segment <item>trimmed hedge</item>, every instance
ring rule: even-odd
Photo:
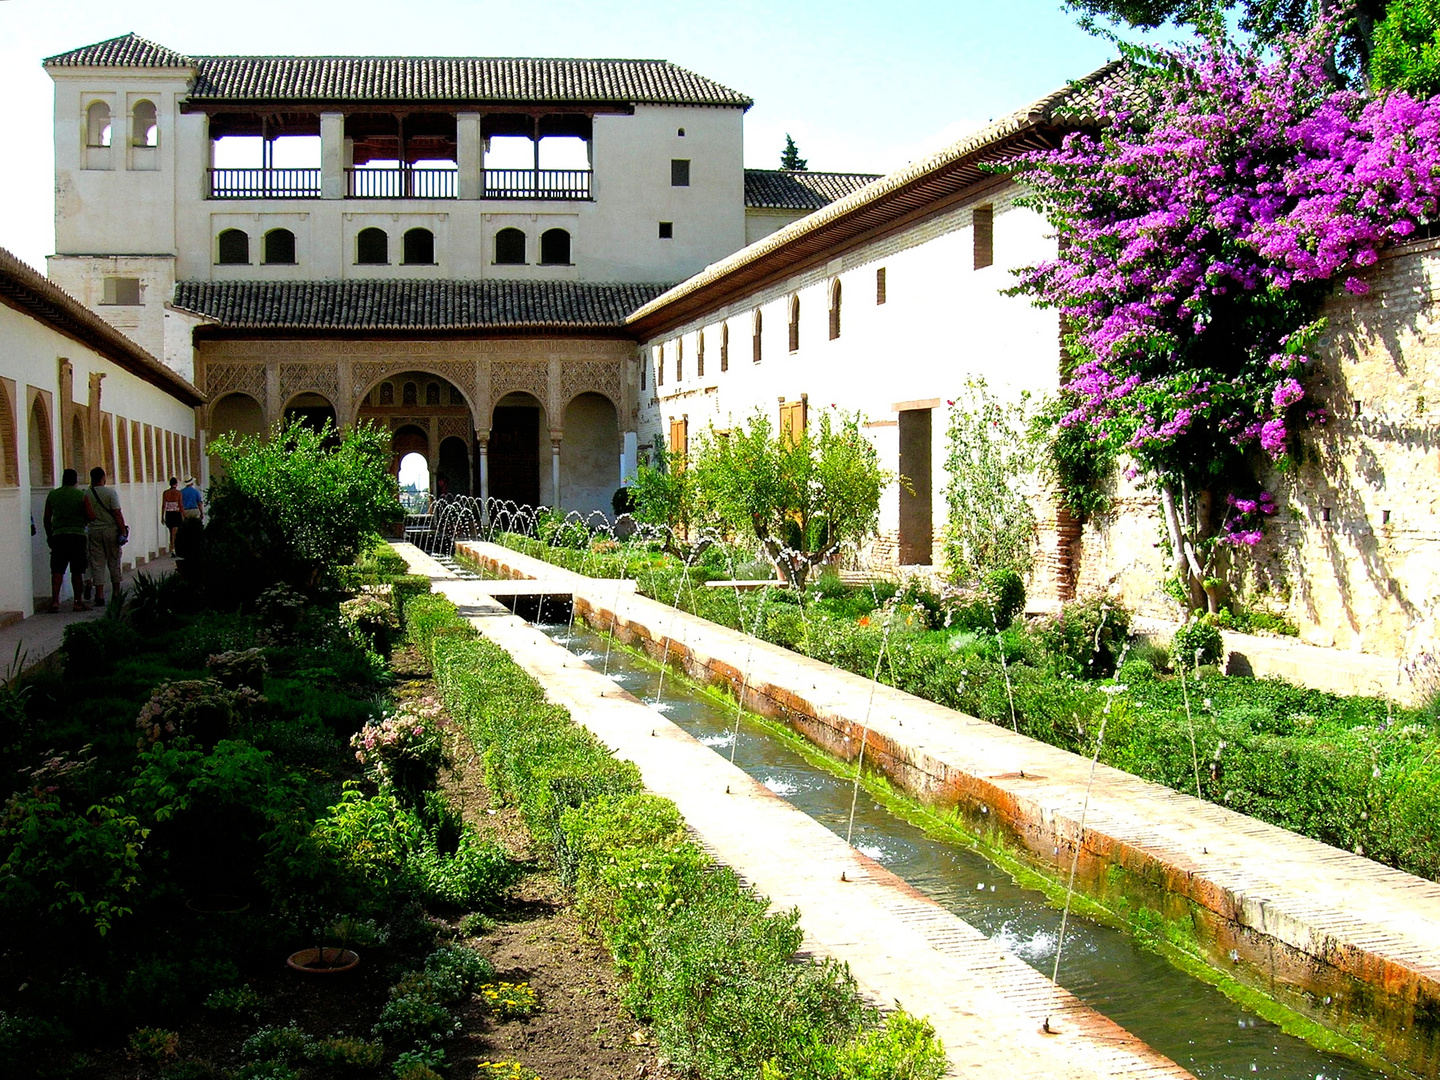
[[[541,687],[498,647],[474,634],[452,605],[438,596],[418,596],[407,602],[406,620],[412,640],[429,655],[446,704],[482,750],[487,780],[496,795],[514,804],[574,891],[579,910],[593,932],[601,933],[626,981],[626,1003],[637,1017],[651,1024],[661,1047],[680,1069],[716,1080],[825,1080],[862,1077],[923,1080],[938,1078],[945,1067],[943,1050],[928,1023],[896,1013],[882,1026],[876,1013],[863,1005],[847,967],[833,962],[793,963],[802,938],[797,912],[769,913],[769,901],[710,860],[685,834],[679,813],[669,801],[643,793],[637,767],[618,760],[562,708],[546,702]]]
[[[1112,702],[1101,761],[1189,795],[1197,792],[1195,758],[1199,758],[1199,795],[1262,820],[1432,880],[1440,878],[1440,730],[1435,709],[1395,709],[1379,698],[1345,697],[1269,680],[1206,673],[1188,676],[1189,714],[1179,680],[1156,671],[1157,650],[1140,647],[1125,653],[1129,615],[1094,601],[1069,605],[1057,616],[993,633],[960,625],[934,631],[925,596],[893,610],[881,681],[944,706],[1008,727],[1013,721],[1021,734],[1085,756],[1092,755],[1106,704]],[[554,548],[525,538],[504,536],[507,546],[587,574],[619,574],[622,566],[642,593],[723,625],[742,626],[769,641],[869,678],[876,669],[886,614],[861,608],[873,594],[820,578],[803,612],[792,592],[766,589],[737,598],[732,590],[686,587],[715,575],[704,559],[684,577],[674,561],[643,551],[588,552]],[[1193,670],[1193,647],[1214,647],[1220,632],[1204,620],[1187,627],[1187,671]],[[1111,701],[1109,673],[1127,655],[1119,680],[1127,689]]]

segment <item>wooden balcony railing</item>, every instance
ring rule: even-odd
[[[279,169],[249,168],[210,169],[210,199],[244,198],[318,198],[321,194],[321,170],[317,168],[283,168]]]
[[[456,199],[458,171],[455,167],[433,168],[350,168],[346,170],[346,197],[357,199]],[[211,199],[316,198],[322,197],[322,170],[308,168],[226,168],[209,170]],[[484,169],[482,199],[586,201],[591,198],[591,171],[579,170]]]
[[[583,170],[484,169],[483,199],[587,200],[591,197],[590,190],[591,171]]]
[[[403,168],[347,168],[347,198],[403,198],[448,199],[456,198],[457,168]]]

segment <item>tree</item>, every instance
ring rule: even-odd
[[[788,432],[773,432],[769,418],[758,409],[746,425],[724,436],[711,430],[700,438],[693,458],[697,503],[703,516],[736,534],[752,533],[789,583],[802,592],[811,568],[835,555],[846,542],[858,542],[877,528],[881,493],[895,476],[879,467],[876,450],[861,431],[859,417],[823,412],[816,433],[807,429],[797,440]]]
[[[1391,0],[1385,19],[1375,29],[1374,51],[1370,67],[1371,84],[1378,90],[1396,89],[1404,91],[1416,98],[1429,98],[1440,92],[1440,0]]]
[[[1155,29],[1167,23],[1190,27],[1216,37],[1224,33],[1225,17],[1238,9],[1238,27],[1263,46],[1275,46],[1292,37],[1303,36],[1322,23],[1337,23],[1341,31],[1333,42],[1332,74],[1336,64],[1365,73],[1370,67],[1376,24],[1386,17],[1388,0],[1067,0],[1067,6],[1082,14],[1081,25],[1095,31],[1097,18],[1120,22],[1139,29]]]
[[[808,167],[808,160],[800,157],[798,148],[788,132],[785,137],[786,143],[781,155],[781,169],[791,171],[806,171]]]
[[[208,451],[221,461],[224,472],[208,490],[207,559],[218,584],[248,600],[268,585],[282,583],[310,592],[333,584],[338,570],[354,561],[364,543],[386,524],[401,520],[405,513],[397,498],[397,480],[389,473],[390,433],[364,423],[335,434],[328,421],[318,432],[297,419],[276,424],[266,435],[238,437],[226,433],[211,440]]]
[[[1026,438],[1025,402],[1006,404],[994,397],[983,379],[970,379],[952,406],[947,434],[946,486],[944,492],[948,510],[944,536],[945,560],[951,576],[968,585],[997,570],[1012,570],[1023,577],[1031,567],[1036,523],[1029,492],[1023,489],[1023,480],[1034,473],[1032,449]]]
[[[1440,212],[1440,102],[1418,102],[1400,91],[1375,100],[1332,86],[1325,73],[1334,30],[1324,27],[1270,59],[1257,45],[1243,50],[1215,41],[1162,55],[1163,67],[1133,73],[1149,102],[1111,99],[1111,122],[1099,132],[1070,134],[1059,149],[1027,155],[1017,173],[1033,190],[1025,202],[1050,218],[1060,241],[1058,257],[1023,271],[1018,291],[1061,313],[1073,370],[1062,390],[1068,407],[1059,423],[1078,427],[1096,447],[1127,458],[1157,493],[1174,567],[1193,604],[1217,610],[1221,587],[1215,565],[1223,551],[1255,545],[1276,503],[1258,488],[1253,460],[1264,457],[1286,470],[1297,431],[1326,417],[1305,389],[1321,304],[1337,281],[1356,294],[1368,291],[1355,272],[1376,262],[1380,250]]]
[[[677,540],[688,535],[695,512],[695,492],[694,471],[687,468],[683,455],[670,453],[658,435],[653,448],[654,464],[643,463],[638,467],[630,492],[633,507],[632,516],[638,522],[662,528],[665,549],[679,558],[685,555]]]

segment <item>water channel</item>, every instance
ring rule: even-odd
[[[1220,991],[1179,970],[1120,931],[1070,915],[1059,981],[1065,988],[1204,1080],[1356,1080],[1383,1077],[1383,1073],[1344,1057],[1318,1050],[1225,997]],[[977,852],[930,835],[884,808],[862,790],[855,816],[854,846],[1047,976],[1051,975],[1061,913],[1038,891],[1024,888]],[[812,763],[768,729],[745,716],[740,722],[733,760],[737,766],[838,835],[847,834],[853,782]],[[538,625],[541,630],[644,702],[655,701],[660,666],[612,642],[607,655],[607,639],[578,622]],[[694,684],[669,672],[657,710],[717,753],[730,757],[736,708],[701,692]]]

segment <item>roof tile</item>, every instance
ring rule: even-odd
[[[132,32],[48,58],[42,62],[47,67],[91,66],[102,67],[149,67],[178,68],[195,67],[195,60],[141,37]]]
[[[286,282],[265,281],[229,282],[184,281],[177,283],[173,306],[201,315],[231,329],[351,331],[355,330],[590,330],[622,328],[628,314],[668,289],[664,284],[612,284],[502,280],[436,280],[416,281],[366,280]]]
[[[745,169],[745,205],[751,208],[799,210],[817,210],[849,194],[880,178],[880,174],[871,174]]]

